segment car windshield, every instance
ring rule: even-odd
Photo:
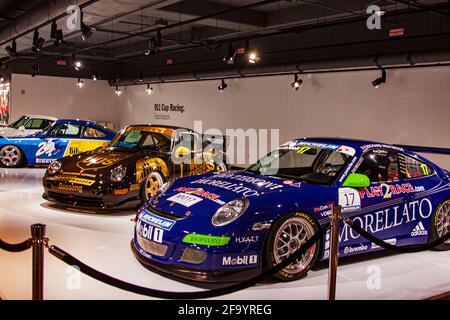
[[[23,116],[21,117],[9,126],[12,128],[17,129],[18,129],[26,123],[26,121],[30,118],[26,116]]]
[[[109,146],[115,148],[120,148],[134,150],[160,150],[166,152],[170,152],[172,145],[173,137],[171,133],[173,131],[163,130],[154,130],[146,128],[132,128],[126,130],[115,137]]]
[[[261,175],[272,176],[317,184],[330,185],[332,184],[345,167],[350,157],[349,155],[339,152],[332,150],[332,148],[318,147],[311,145],[304,144],[302,145],[285,145],[273,151],[248,168],[247,171],[254,172]]]

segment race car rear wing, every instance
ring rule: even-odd
[[[419,146],[407,145],[399,145],[397,144],[393,146],[395,146],[400,147],[407,150],[420,153],[440,154],[450,155],[450,148],[432,147]]]

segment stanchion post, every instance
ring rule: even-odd
[[[328,300],[335,300],[336,292],[336,282],[338,261],[339,241],[339,228],[341,209],[341,205],[333,205],[332,209],[331,222],[330,250],[329,264],[328,287]]]
[[[44,270],[44,251],[46,230],[46,226],[42,224],[34,224],[31,226],[32,246],[32,285],[32,300],[43,300],[43,292]]]

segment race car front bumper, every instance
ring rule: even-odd
[[[118,185],[94,185],[89,187],[80,185],[63,183],[59,181],[44,177],[43,181],[44,189],[43,198],[48,201],[61,205],[68,206],[72,206],[80,208],[93,209],[109,209],[130,208],[134,208],[141,203],[139,192],[138,190],[129,191],[129,187]],[[126,190],[126,194],[114,194],[114,190]]]
[[[160,263],[154,260],[148,258],[141,254],[139,249],[136,244],[135,240],[132,240],[130,244],[133,252],[135,256],[142,265],[148,269],[164,275],[185,280],[197,282],[220,283],[235,282],[244,281],[260,274],[261,272],[260,267],[242,269],[222,270],[205,270],[187,267],[176,263],[168,264]]]

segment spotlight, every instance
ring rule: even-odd
[[[232,47],[231,42],[228,46],[228,50],[227,54],[223,59],[223,61],[230,65],[234,64],[235,58],[237,51],[237,50]]]
[[[117,86],[116,86],[115,90],[115,94],[118,96],[120,96],[122,93],[121,89]]]
[[[139,82],[142,82],[143,80],[143,74],[141,71],[139,74]]]
[[[60,43],[65,44],[64,40],[63,39],[63,31],[61,29],[57,29],[59,30],[56,30],[55,35],[55,41],[53,42],[53,46],[56,47],[58,47]]]
[[[247,56],[249,63],[254,64],[256,64],[260,59],[260,57],[256,50],[250,46],[248,39],[245,44],[245,52]]]
[[[80,60],[76,59],[75,55],[72,56],[73,62],[73,66],[75,70],[79,71],[83,66],[82,62]]]
[[[36,53],[38,53],[42,48],[45,43],[45,39],[39,37],[39,33],[37,29],[35,29],[35,31],[33,35],[33,42],[32,51]]]
[[[57,27],[56,20],[53,20],[51,26],[50,38],[52,39],[56,39]]]
[[[302,79],[299,78],[298,74],[295,74],[294,77],[294,82],[291,83],[291,87],[295,90],[298,91],[303,82]]]
[[[218,88],[219,92],[223,92],[228,86],[223,78],[221,81],[221,85],[218,86]]]
[[[381,85],[385,83],[386,83],[386,71],[383,69],[381,69],[382,75],[381,73],[381,77],[378,78],[373,81],[372,80],[372,85],[376,88],[377,88]]]
[[[0,75],[0,81],[1,83],[5,81],[5,77],[4,79],[3,75]]]
[[[99,78],[98,73],[95,71],[93,71],[92,75],[92,79],[93,81],[97,81]]]
[[[81,25],[81,32],[82,40],[85,41],[90,37],[92,36],[92,33],[91,28],[82,22]]]
[[[79,78],[78,78],[77,82],[77,86],[80,88],[82,88],[84,84],[82,80]]]
[[[152,94],[153,90],[152,86],[151,88],[150,85],[151,84],[147,84],[146,92],[148,95]]]
[[[11,46],[7,46],[5,49],[10,57],[15,57],[19,54],[17,54],[16,43],[15,39],[14,39],[11,44]]]

